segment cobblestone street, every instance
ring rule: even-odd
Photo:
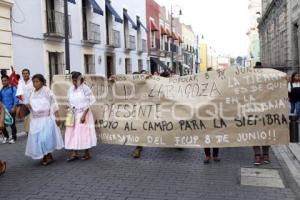
[[[282,178],[286,188],[282,189],[265,187],[240,186],[240,171],[241,167],[252,168],[252,148],[243,148],[221,149],[222,162],[203,165],[202,160],[204,150],[188,149],[181,151],[174,149],[145,148],[141,159],[136,160],[131,157],[133,147],[105,145],[100,145],[92,150],[93,159],[89,161],[78,161],[71,163],[66,163],[67,152],[63,150],[54,154],[56,161],[51,165],[47,167],[40,166],[39,161],[34,161],[24,156],[26,137],[22,136],[15,145],[0,145],[0,158],[7,161],[8,165],[7,173],[0,180],[0,199],[6,200],[27,199],[106,199],[116,200],[121,199],[127,200],[150,199],[176,199],[180,200],[191,199],[202,199],[211,200],[215,199],[230,200],[251,199],[255,200],[296,199],[296,195],[289,187],[289,181],[285,177],[282,168],[272,153],[271,157],[273,161],[271,165],[264,165],[260,168],[279,169]]]

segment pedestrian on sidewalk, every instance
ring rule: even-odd
[[[17,138],[17,130],[15,122],[16,110],[18,104],[18,100],[16,96],[16,88],[10,85],[9,82],[9,78],[7,75],[3,75],[2,78],[1,77],[3,87],[0,92],[0,98],[6,110],[9,112],[13,119],[13,121],[12,125],[10,125],[12,133],[12,136],[10,140],[9,138],[9,134],[6,128],[6,126],[3,130],[3,134],[5,138],[2,143],[8,143],[13,144],[16,142]]]
[[[296,114],[299,116],[300,116],[300,76],[298,72],[294,72],[291,77],[291,80],[289,84],[288,85],[288,90],[289,98],[291,106],[291,113]]]
[[[27,105],[31,112],[31,118],[30,127],[26,149],[25,155],[29,156],[33,159],[42,159],[41,163],[44,167],[48,165],[54,161],[52,154],[55,150],[59,150],[63,148],[64,145],[60,130],[58,126],[59,124],[58,104],[57,103],[53,93],[46,85],[46,81],[42,74],[38,74],[33,76],[32,80],[34,89],[29,98],[29,104]]]
[[[92,112],[90,108],[96,101],[96,99],[91,90],[85,83],[81,73],[79,72],[72,72],[72,78],[73,86],[69,89],[68,94],[68,98],[70,107],[73,111],[74,115],[74,122],[73,126],[66,127],[65,138],[65,148],[71,151],[69,156],[68,161],[72,161],[76,160],[80,158],[79,152],[83,150],[84,154],[81,158],[83,160],[89,160],[91,157],[89,150],[93,147],[97,145],[97,140],[95,127],[94,120]]]
[[[23,69],[22,71],[22,75],[23,79],[21,80],[20,81],[17,90],[16,96],[17,96],[19,100],[19,104],[17,113],[18,117],[22,119],[24,118],[24,129],[27,134],[28,134],[29,130],[30,120],[30,113],[27,107],[25,106],[28,104],[31,93],[34,91],[34,87],[33,86],[32,81],[30,78],[30,70],[28,69]]]

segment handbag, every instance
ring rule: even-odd
[[[65,126],[68,127],[74,127],[75,123],[75,116],[74,109],[68,109],[65,120]]]
[[[17,108],[17,115],[19,119],[23,119],[29,115],[30,113],[30,111],[26,105],[22,104],[20,104]]]
[[[8,109],[5,109],[4,124],[7,126],[11,126],[14,122],[14,120],[10,113],[6,110]]]

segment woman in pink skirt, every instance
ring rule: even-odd
[[[83,160],[89,160],[91,157],[88,150],[97,145],[97,140],[95,127],[94,123],[94,119],[91,111],[90,106],[96,102],[96,100],[90,88],[85,84],[84,85],[84,80],[80,72],[72,72],[72,78],[73,86],[69,89],[68,93],[68,97],[70,106],[73,110],[75,118],[74,127],[66,127],[65,140],[65,149],[72,151],[67,161],[72,161],[76,160],[80,158],[78,150],[79,151],[84,150],[84,154],[81,158]]]

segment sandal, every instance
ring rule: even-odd
[[[80,158],[79,157],[77,153],[73,152],[73,154],[72,152],[67,160],[67,162],[71,162],[76,160]]]
[[[80,159],[85,161],[87,160],[90,160],[91,158],[92,157],[88,154],[86,154]]]
[[[0,161],[1,170],[0,171],[0,176],[1,176],[5,173],[6,169],[6,162],[4,161]]]
[[[47,158],[48,164],[50,164],[54,162],[54,160],[52,154],[50,154],[52,153],[48,154]]]
[[[52,156],[52,154],[49,154],[45,156],[44,157],[41,164],[44,166],[48,166],[50,164],[54,162],[54,160]]]
[[[81,160],[87,161],[85,160],[90,160],[91,158],[89,151],[90,150],[85,150],[84,156],[81,157]]]
[[[44,156],[41,162],[41,165],[46,166],[47,164],[47,160],[46,156]]]

